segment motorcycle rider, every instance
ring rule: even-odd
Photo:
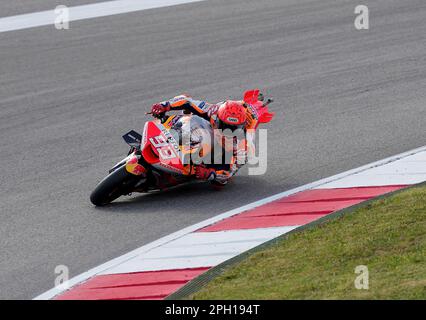
[[[215,133],[219,135],[217,139],[224,148],[230,145],[223,142],[227,139],[233,139],[233,133],[240,129],[244,130],[245,136],[242,140],[238,141],[238,145],[231,143],[233,156],[229,164],[221,163],[220,165],[214,164],[203,164],[195,165],[195,175],[198,179],[211,181],[215,185],[222,186],[226,184],[229,180],[240,168],[246,162],[248,152],[254,152],[254,145],[250,139],[247,139],[247,130],[256,128],[257,118],[255,110],[243,101],[228,100],[215,104],[211,104],[201,100],[192,99],[189,95],[183,94],[175,97],[169,100],[154,104],[151,109],[151,113],[158,118],[171,110],[184,110],[197,115],[209,121]],[[242,164],[236,159],[244,159]],[[259,93],[258,89],[255,93]]]

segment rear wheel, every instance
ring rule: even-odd
[[[102,206],[108,204],[116,199],[122,195],[130,193],[137,182],[140,178],[131,174],[126,171],[125,166],[122,166],[111,173],[102,180],[97,186],[90,196],[90,200],[94,205],[98,206]]]

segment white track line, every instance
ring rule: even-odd
[[[426,152],[426,146],[409,151],[384,159],[329,177],[305,185],[291,190],[285,191],[238,208],[232,210],[198,223],[176,232],[141,247],[121,256],[107,262],[79,275],[69,280],[69,288],[107,270],[115,267],[153,249],[166,244],[176,239],[181,238],[190,233],[210,225],[224,219],[240,213],[287,196],[306,190],[312,189],[352,175],[357,174],[366,170],[387,164],[412,155],[422,152]],[[43,300],[50,299],[67,290],[66,289],[55,287],[33,299],[38,300]]]
[[[75,21],[108,16],[150,9],[189,3],[205,1],[206,0],[117,0],[113,1],[110,1],[92,4],[70,7],[69,8],[69,21]],[[54,25],[57,15],[55,12],[54,8],[51,10],[31,13],[7,17],[0,18],[0,33],[49,25]]]

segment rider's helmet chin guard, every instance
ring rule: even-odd
[[[236,130],[243,130],[245,127],[247,119],[246,110],[242,102],[229,100],[225,102],[220,105],[218,110],[217,115],[215,122],[215,129],[221,130],[222,135],[226,137],[229,136],[234,136]]]

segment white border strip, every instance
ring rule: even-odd
[[[205,1],[206,0],[117,0],[71,7],[68,7],[69,11],[69,22],[88,19],[120,14],[139,11],[182,4]],[[50,25],[54,25],[57,15],[54,10],[50,10],[37,12],[0,18],[0,33],[37,27]]]
[[[210,225],[219,221],[230,217],[240,213],[279,199],[305,190],[312,189],[339,179],[376,167],[381,166],[418,153],[426,150],[426,145],[419,148],[380,160],[342,173],[307,184],[260,200],[232,210],[203,221],[178,231],[134,250],[128,253],[100,265],[69,280],[69,289],[77,284],[85,281],[92,277],[129,260],[141,254],[179,238],[187,234]],[[68,290],[56,287],[34,298],[34,300],[48,300]]]

